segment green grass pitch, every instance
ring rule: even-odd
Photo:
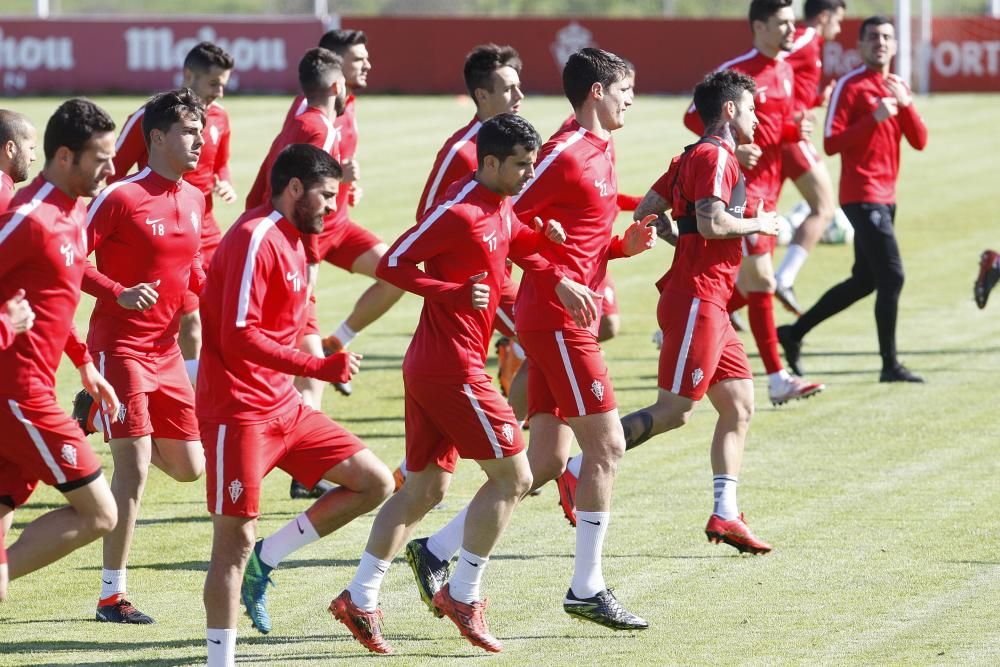
[[[572,621],[560,609],[571,572],[574,536],[557,507],[552,485],[520,506],[485,575],[489,622],[506,647],[490,664],[997,664],[1000,660],[1000,547],[997,377],[1000,370],[1000,302],[977,311],[970,294],[980,250],[1000,244],[996,167],[1000,148],[996,124],[997,94],[917,99],[931,132],[926,152],[903,151],[897,225],[907,273],[900,310],[899,339],[902,360],[929,380],[923,387],[878,384],[879,360],[870,298],[816,329],[807,340],[805,365],[828,390],[808,401],[771,408],[761,379],[738,498],[754,529],[776,549],[766,557],[740,557],[730,547],[710,545],[701,532],[712,506],[708,452],[715,414],[706,400],[685,429],[661,436],[623,458],[604,557],[605,577],[624,603],[652,623],[643,634],[617,633]],[[8,601],[0,606],[0,665],[188,665],[205,661],[204,618],[201,594],[211,536],[203,482],[182,485],[151,473],[130,560],[130,594],[135,603],[158,620],[155,626],[111,627],[94,623],[101,553],[98,542],[12,584]],[[265,638],[240,620],[238,658],[244,664],[311,665],[374,661],[325,610],[353,575],[373,514],[290,556],[277,571],[269,602],[275,630]],[[441,143],[473,114],[459,98],[359,98],[363,200],[352,216],[390,241],[410,225],[421,186]],[[326,412],[360,435],[389,466],[396,466],[403,447],[402,356],[417,320],[420,299],[409,296],[357,339],[354,348],[367,356],[351,399],[326,392]],[[663,243],[639,258],[612,263],[623,316],[622,334],[604,346],[623,413],[654,400],[657,353],[649,340],[655,326],[656,280],[670,263],[672,249]],[[398,559],[385,581],[382,598],[388,638],[399,652],[391,664],[453,664],[486,657],[421,605],[404,561]],[[616,140],[621,191],[642,194],[691,136],[679,122],[687,99],[639,96]],[[289,103],[287,98],[230,96],[225,102],[233,121],[233,175],[242,200]],[[804,305],[847,275],[852,259],[847,246],[819,246],[795,285]],[[330,330],[343,318],[368,280],[323,267],[319,296],[321,326]],[[267,535],[306,507],[287,497],[288,476],[276,471],[266,480],[258,532]],[[473,464],[462,463],[444,509],[430,513],[417,534],[435,530],[469,499],[483,478]],[[570,111],[564,99],[528,97],[523,113],[547,137]],[[43,487],[16,516],[13,540],[27,521],[63,502],[58,493]],[[2,105],[25,112],[42,128],[58,99],[8,99]],[[68,363],[59,372],[59,397],[67,409],[80,381]],[[120,123],[141,102],[138,98],[99,99]],[[240,206],[219,204],[216,213],[225,226],[242,213]],[[109,449],[95,437],[91,440],[111,473]],[[745,337],[755,372],[763,372],[751,337]],[[799,198],[790,184],[781,203],[786,212]],[[80,307],[76,323],[84,331],[92,302]]]

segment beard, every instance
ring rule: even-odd
[[[319,234],[323,229],[324,224],[323,215],[312,210],[304,199],[295,202],[293,212],[293,223],[295,227],[305,234]]]
[[[14,182],[20,182],[27,179],[30,165],[27,152],[19,150],[18,154],[11,166],[11,171],[10,176]]]
[[[346,108],[346,91],[342,91],[344,92],[339,93],[335,99],[334,107],[337,117],[343,114]]]

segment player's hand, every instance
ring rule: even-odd
[[[6,310],[10,323],[15,335],[23,333],[31,329],[35,319],[35,315],[29,303],[25,297],[25,289],[18,289],[14,296],[6,302]]]
[[[880,100],[879,104],[874,111],[874,115],[877,122],[882,122],[885,120],[898,114],[898,100],[894,97],[885,97]]]
[[[748,169],[753,169],[757,164],[762,154],[762,149],[755,144],[741,144],[736,147],[734,151],[738,161],[743,168]]]
[[[756,218],[759,225],[758,233],[770,236],[777,236],[779,232],[779,220],[776,211],[764,211],[765,202],[762,198],[758,204]]]
[[[363,195],[363,190],[361,186],[356,183],[352,183],[349,188],[347,200],[348,206],[355,207],[360,203]]]
[[[470,295],[469,301],[474,310],[484,310],[488,307],[490,294],[490,289],[489,285],[481,284],[481,281],[487,277],[488,272],[483,272],[469,278],[466,284]]]
[[[92,362],[88,362],[79,367],[82,385],[92,397],[99,402],[103,409],[117,421],[120,417],[120,409],[121,405],[114,389],[99,373]]]
[[[814,125],[814,117],[811,111],[803,111],[796,115],[795,119],[801,137],[805,138],[809,138],[812,133]]]
[[[564,277],[555,287],[556,294],[562,304],[578,326],[588,327],[600,316],[594,299],[600,298],[600,294],[581,284]]]
[[[325,358],[316,379],[334,383],[341,383],[350,381],[352,377],[360,371],[363,355],[345,350],[336,353]]]
[[[213,194],[226,203],[232,203],[236,201],[237,197],[236,191],[230,182],[222,180],[217,175],[214,177]]]
[[[655,246],[657,237],[656,229],[653,225],[657,219],[656,215],[650,214],[640,220],[634,221],[625,231],[623,235],[622,244],[623,253],[629,257],[636,255],[649,249]]]
[[[561,224],[555,220],[550,219],[544,223],[541,218],[536,216],[533,220],[534,227],[537,232],[544,234],[546,238],[554,243],[559,244],[564,243],[567,237],[565,232]]]
[[[348,158],[344,160],[341,164],[343,171],[343,175],[341,182],[345,184],[350,184],[360,179],[360,167],[356,160]]]
[[[820,105],[826,107],[829,103],[833,91],[836,85],[837,81],[836,79],[832,79],[826,86],[823,90],[820,96]]]
[[[666,213],[661,213],[649,226],[655,230],[658,237],[672,246],[676,246],[679,236],[679,230],[675,221]]]
[[[897,102],[899,107],[908,107],[912,102],[912,95],[908,87],[901,77],[895,74],[889,74],[885,81],[886,86]]]
[[[117,300],[118,304],[126,309],[144,311],[153,307],[158,299],[158,293],[155,289],[159,286],[160,280],[150,283],[140,283],[130,288],[126,288],[119,296]]]

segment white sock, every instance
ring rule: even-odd
[[[783,368],[776,372],[768,374],[768,378],[769,388],[773,388],[785,382],[791,378],[789,373]]]
[[[489,558],[480,557],[462,548],[460,552],[456,567],[448,582],[450,595],[455,600],[468,604],[482,599],[480,591],[482,575]]]
[[[728,521],[738,518],[739,514],[736,498],[736,494],[738,479],[734,476],[723,474],[713,475],[714,499],[713,513]]]
[[[193,384],[197,383],[196,382],[199,365],[199,359],[193,359],[191,360],[185,360],[185,368],[190,381]]]
[[[382,581],[392,562],[380,560],[366,551],[361,556],[359,565],[354,577],[346,589],[350,593],[352,602],[364,611],[372,612],[376,610],[378,605],[378,596]]]
[[[237,633],[237,629],[219,629],[207,628],[207,667],[235,667],[235,648]]]
[[[802,245],[794,244],[789,245],[778,270],[775,277],[778,286],[787,288],[792,286],[798,274],[805,262],[809,253]]]
[[[579,599],[591,597],[606,588],[602,570],[602,549],[609,522],[610,512],[585,512],[577,510],[576,514],[577,518],[576,537],[576,548],[574,564],[574,572],[571,584],[572,593]]]
[[[518,342],[514,342],[511,347],[512,351],[517,359],[524,360],[526,356],[526,354],[522,346]]]
[[[429,537],[427,547],[436,558],[448,563],[460,549],[463,541],[466,517],[468,512],[467,505],[447,524]]]
[[[405,455],[399,465],[399,469],[405,481],[408,474],[408,471],[406,467],[406,460]]]
[[[102,569],[101,579],[102,581],[100,599],[104,600],[117,594],[125,593],[127,589],[127,570],[123,568],[120,570],[114,570]]]
[[[333,335],[341,342],[342,346],[346,349],[351,342],[359,334],[349,327],[345,320],[338,326]]]
[[[567,464],[567,470],[575,477],[579,479],[581,469],[582,465],[582,454],[578,454],[575,456],[571,457]]]
[[[283,559],[296,550],[320,539],[320,538],[305,512],[298,516],[270,536],[264,539],[261,547],[260,558],[265,564],[273,568],[278,566]]]

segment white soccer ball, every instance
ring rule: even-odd
[[[786,246],[790,243],[794,235],[795,230],[789,220],[785,217],[779,214],[778,217],[778,221],[779,227],[777,241],[779,245]]]
[[[828,244],[852,244],[854,236],[854,229],[844,212],[838,207],[835,211],[834,217],[821,236],[820,242]]]

